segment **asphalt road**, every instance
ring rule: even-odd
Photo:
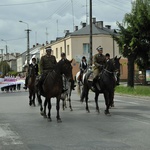
[[[0,92],[0,150],[150,150],[150,99],[140,98],[127,96],[123,96],[115,95],[115,107],[110,110],[112,116],[107,116],[103,113],[105,108],[103,94],[99,98],[99,105],[101,111],[99,115],[95,110],[94,94],[90,93],[89,103],[90,113],[85,112],[85,103],[79,103],[79,97],[74,90],[72,94],[72,103],[73,111],[71,112],[68,107],[64,112],[61,108],[60,113],[62,119],[62,123],[57,123],[56,118],[56,102],[53,98],[52,105],[52,122],[49,122],[40,115],[39,106],[33,107],[28,106],[28,92],[22,91],[18,92],[8,93],[4,93]]]

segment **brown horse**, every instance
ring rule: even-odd
[[[42,89],[41,93],[38,92],[37,95],[38,95],[38,99],[40,106],[41,114],[46,117],[47,117],[46,112],[46,107],[48,103],[48,118],[50,122],[51,120],[51,106],[52,108],[51,102],[51,98],[56,97],[56,107],[57,113],[56,117],[58,122],[61,122],[60,113],[59,115],[60,104],[60,100],[63,88],[63,86],[62,75],[64,74],[67,79],[71,81],[73,79],[72,74],[72,67],[71,63],[72,61],[65,60],[63,61],[59,61],[56,65],[53,71],[48,73],[48,75],[46,77],[42,86],[43,91]],[[45,97],[44,107],[44,111],[43,112],[42,100],[40,94]]]
[[[29,74],[27,86],[29,89],[29,103],[30,107],[31,105],[35,106],[35,98],[36,90],[35,86],[36,76],[35,71],[33,67],[30,67],[29,70]]]

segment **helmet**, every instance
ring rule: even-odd
[[[66,55],[63,51],[61,54],[61,57],[65,57]]]
[[[107,52],[105,56],[107,57],[110,57],[110,54],[108,53]]]

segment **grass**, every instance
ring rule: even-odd
[[[136,86],[133,88],[121,85],[119,87],[118,85],[115,89],[115,93],[124,94],[132,95],[137,96],[150,96],[150,86]]]

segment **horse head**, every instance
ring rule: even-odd
[[[61,65],[61,69],[60,67],[61,71],[61,74],[64,74],[68,80],[69,81],[73,80],[72,69],[72,65],[71,64],[73,60],[70,61],[66,59],[67,60],[60,61]]]

